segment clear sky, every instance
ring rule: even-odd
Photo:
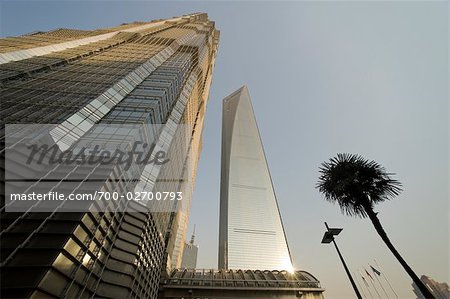
[[[326,289],[327,298],[346,299],[354,295],[333,246],[320,245],[326,220],[331,226],[344,228],[337,241],[352,271],[363,285],[358,272],[376,259],[401,298],[414,298],[409,278],[379,238],[369,220],[349,218],[341,214],[339,208],[325,201],[315,188],[319,164],[339,152],[358,153],[383,165],[404,184],[404,192],[396,199],[376,207],[381,221],[394,244],[418,275],[426,274],[439,281],[449,281],[449,175],[448,2],[229,2],[131,2],[127,1],[75,2],[1,1],[1,35],[6,36],[61,27],[88,29],[111,26],[126,22],[164,18],[200,11],[207,12],[221,32],[221,37],[204,132],[204,142],[191,213],[190,229],[196,223],[197,241],[200,245],[198,267],[217,268],[221,124],[221,99],[244,84],[249,87],[295,266],[310,272],[318,278]]]

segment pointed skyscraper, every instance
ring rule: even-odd
[[[223,100],[222,146],[221,175],[220,214],[219,243],[219,269],[285,270],[292,271],[293,268],[286,238],[269,170],[247,87],[244,86]]]

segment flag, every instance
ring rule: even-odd
[[[364,269],[367,275],[373,280],[373,278],[370,274],[366,269]]]
[[[361,275],[363,281],[366,286],[366,287],[370,287],[369,286],[365,278]]]
[[[381,272],[376,269],[372,266],[370,265],[371,268],[373,272],[377,274],[379,277],[381,274]]]

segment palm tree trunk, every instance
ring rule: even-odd
[[[411,268],[401,256],[399,252],[395,248],[389,239],[376,214],[371,207],[366,207],[365,210],[372,222],[377,232],[385,243],[412,279],[419,289],[425,298],[430,299],[435,299],[435,298],[430,291],[419,278],[414,272]]]

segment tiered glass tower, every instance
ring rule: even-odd
[[[2,168],[5,168],[5,124],[56,124],[62,141],[68,149],[97,124],[159,124],[163,126],[188,125],[191,129],[184,145],[187,151],[172,150],[172,167],[154,178],[148,173],[145,182],[128,181],[114,184],[111,178],[101,186],[102,190],[133,190],[141,182],[143,190],[179,189],[177,183],[165,179],[169,175],[190,176],[189,184],[183,186],[183,207],[170,212],[141,213],[137,212],[11,213],[5,209],[5,197],[1,203],[1,295],[5,298],[70,298],[95,297],[118,298],[157,298],[161,275],[166,269],[180,266],[194,181],[201,145],[201,135],[220,33],[203,12],[170,19],[126,24],[115,27],[90,31],[63,29],[0,39],[0,65],[2,141]],[[123,177],[124,173],[115,171],[109,178]],[[5,179],[2,173],[2,186]]]
[[[293,271],[292,263],[278,206],[261,140],[247,87],[245,86],[223,99],[222,145],[219,243],[219,269],[268,270],[282,270]]]

